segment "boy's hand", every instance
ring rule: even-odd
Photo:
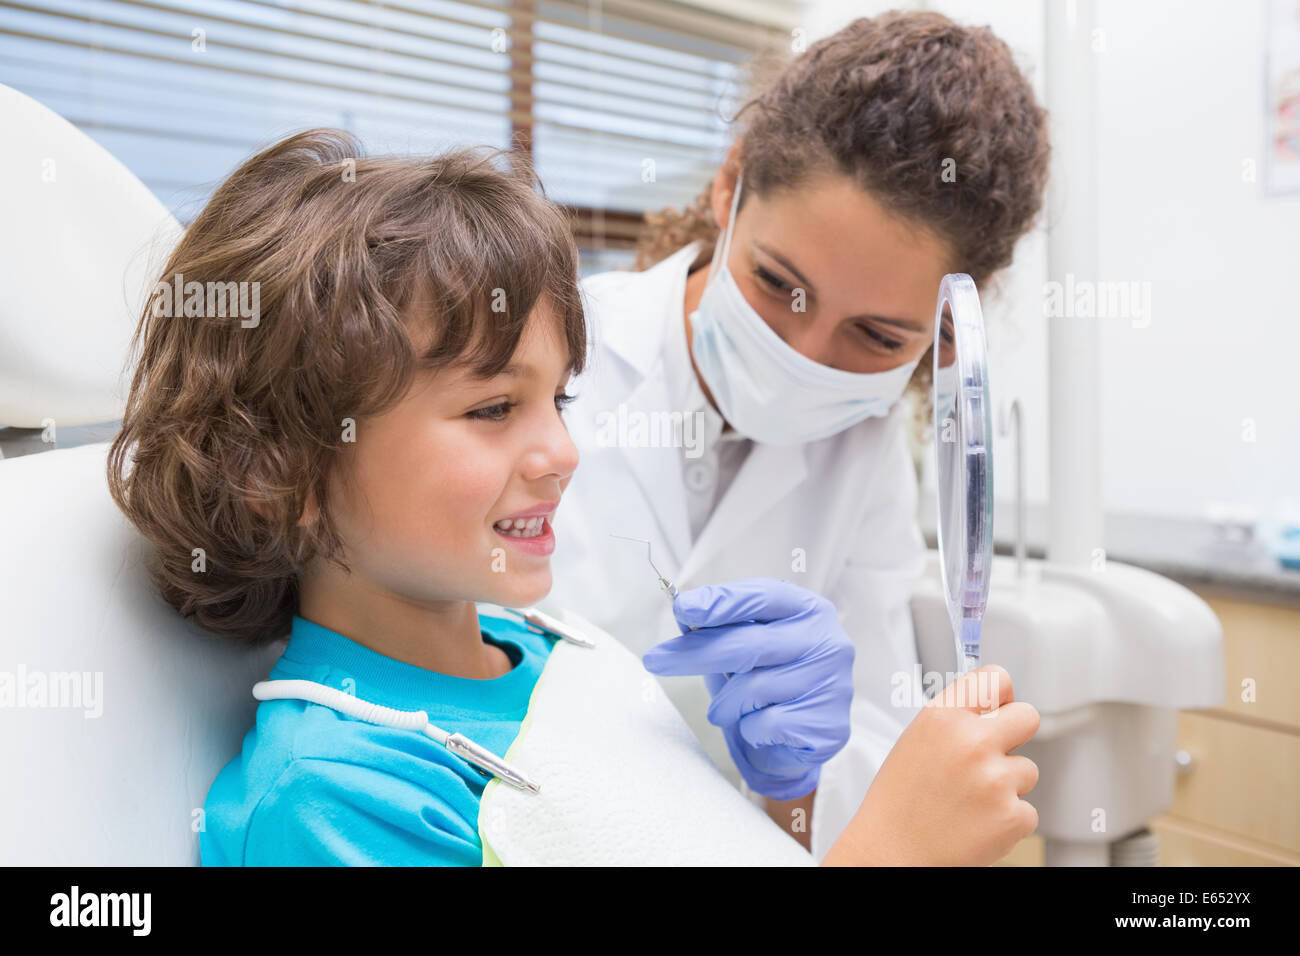
[[[958,677],[923,707],[886,757],[854,817],[822,862],[828,865],[986,866],[997,862],[1037,828],[1037,810],[1022,797],[1038,782],[1038,768],[1028,757],[1010,753],[1028,741],[1039,728],[1039,714],[1031,704],[1015,701],[1010,674],[998,665],[987,665]]]

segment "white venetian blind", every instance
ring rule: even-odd
[[[379,3],[360,0],[0,0],[0,82],[33,96],[84,130],[133,170],[186,223],[218,183],[249,153],[294,130],[320,125],[341,127],[359,135],[369,152],[433,151],[473,144],[530,148],[549,196],[597,217],[597,231],[615,238],[632,214],[688,201],[700,190],[724,152],[742,64],[756,52],[788,42],[788,32],[677,3],[646,0],[413,0]]]

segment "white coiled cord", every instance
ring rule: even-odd
[[[372,723],[396,728],[422,731],[443,746],[451,735],[430,722],[426,711],[403,711],[360,699],[341,690],[311,681],[298,679],[259,681],[253,688],[253,696],[259,700],[286,699],[303,699],[330,707],[349,716]]]

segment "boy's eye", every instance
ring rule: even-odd
[[[495,405],[477,409],[467,413],[466,417],[483,420],[502,421],[507,417],[509,410],[519,403],[507,401]]]
[[[497,404],[474,410],[466,413],[466,417],[482,420],[501,422],[507,418],[510,410],[521,403],[514,401],[505,401]],[[577,396],[563,393],[555,396],[556,410],[561,410],[577,398]]]

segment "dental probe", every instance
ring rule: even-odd
[[[634,541],[645,544],[647,549],[647,559],[658,580],[660,587],[668,593],[672,599],[676,599],[678,592],[674,584],[664,577],[653,563],[651,552],[651,543],[647,540],[611,533],[611,536]]]
[[[658,580],[661,589],[667,592],[671,600],[675,600],[678,594],[678,590],[673,583],[664,577],[653,563],[651,553],[651,544],[648,540],[610,533],[614,537],[630,540],[645,544],[647,549],[647,559]],[[697,626],[689,626],[689,630],[697,630]]]

